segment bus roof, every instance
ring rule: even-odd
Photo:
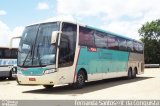
[[[35,23],[27,25],[28,26],[39,24],[49,23],[54,22],[63,22],[75,24],[79,24],[81,26],[87,26],[84,24],[80,23],[76,21],[64,20],[55,20],[51,21],[44,21],[37,23]]]
[[[101,29],[91,26],[86,25],[82,23],[76,22],[78,21],[72,21],[74,20],[70,21],[72,20],[66,20],[62,19],[64,20],[58,19],[60,20],[56,19],[51,21],[46,21],[32,24],[28,25],[28,26],[37,24],[41,24],[55,22],[64,22],[68,23],[77,24],[84,27],[92,29],[106,33],[119,37],[123,37],[122,38],[134,41],[138,42],[142,44],[143,44],[143,42],[130,38],[123,35],[114,33],[106,30]]]

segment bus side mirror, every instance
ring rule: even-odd
[[[22,37],[23,36],[18,36],[16,37],[12,37],[10,41],[10,47],[8,48],[12,49],[12,43],[14,39],[21,39]]]
[[[60,32],[58,31],[53,31],[51,37],[51,44],[55,44],[57,40],[58,36]]]

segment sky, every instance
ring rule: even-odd
[[[21,35],[26,25],[28,25],[34,23],[41,22],[50,21],[58,19],[63,19],[71,21],[77,21],[84,24],[92,26],[119,34],[138,40],[140,39],[140,37],[138,33],[138,28],[139,30],[142,26],[142,25],[153,20],[160,19],[160,0],[0,0],[0,46],[9,46],[9,42],[12,37],[19,36]],[[18,46],[18,40],[15,40],[14,46]]]

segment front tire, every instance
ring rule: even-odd
[[[85,83],[85,74],[82,70],[78,72],[76,80],[76,83],[73,84],[73,88],[78,89],[80,89],[84,87]]]
[[[45,87],[47,89],[52,89],[53,87],[53,85],[43,85],[43,87]]]
[[[14,78],[12,76],[13,69],[12,71],[11,69],[10,74],[8,78],[9,80],[13,80]]]

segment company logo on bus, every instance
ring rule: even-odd
[[[97,52],[97,48],[96,48],[91,47],[87,49],[91,52]]]
[[[0,66],[10,65],[17,66],[17,60],[15,59],[0,59]]]
[[[23,71],[27,71],[29,69],[27,68],[22,68]]]

